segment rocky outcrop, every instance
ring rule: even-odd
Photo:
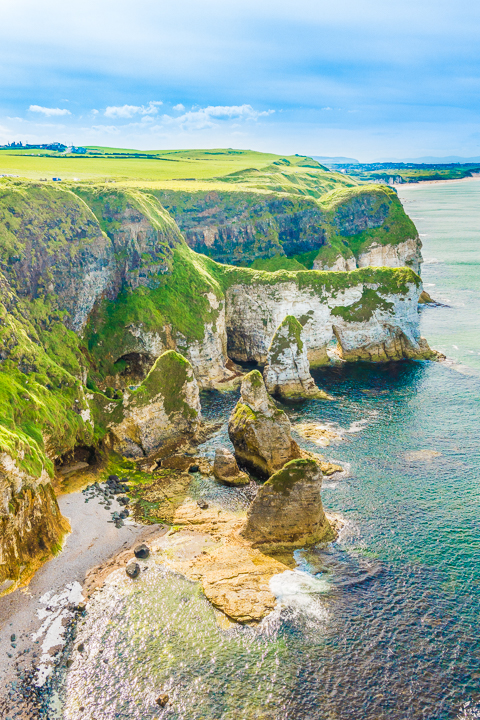
[[[228,449],[221,447],[223,448],[216,448],[213,468],[213,472],[216,478],[226,485],[236,486],[240,486],[249,484],[250,480],[247,474],[240,471],[234,456]]]
[[[35,569],[40,558],[51,557],[52,552],[59,547],[62,537],[69,529],[69,524],[62,516],[48,475],[44,470],[38,478],[30,475],[19,467],[18,463],[6,453],[0,453],[0,592],[15,587],[19,581],[26,581]]]
[[[322,472],[319,464],[314,459],[298,459],[289,462],[260,487],[248,511],[246,524],[241,534],[255,545],[290,545],[301,546],[314,543],[331,537],[333,533],[323,510],[321,495]]]
[[[368,245],[364,245],[356,258],[353,254],[347,257],[343,254],[338,254],[334,259],[320,255],[314,262],[313,268],[325,271],[348,271],[364,267],[400,267],[407,266],[413,269],[419,275],[423,258],[421,252],[422,245],[418,236],[398,243],[386,242],[381,243],[374,240]]]
[[[109,423],[114,449],[125,457],[137,458],[168,450],[193,436],[198,428],[201,417],[201,412],[198,387],[190,362],[174,351],[167,351],[159,357],[143,382],[136,390],[125,396],[123,403],[123,420]]]
[[[427,341],[418,335],[418,290],[411,289],[409,294],[403,297],[394,295],[382,297],[374,290],[368,287],[363,289],[361,297],[354,303],[342,308],[337,307],[332,312],[332,327],[338,342],[338,354],[346,361],[364,360],[374,362],[385,362],[406,359],[435,359],[438,355],[429,348]],[[390,313],[397,318],[403,316],[404,322],[400,324],[389,322],[388,317]]]
[[[328,363],[327,347],[335,338],[345,359],[350,360],[365,353],[369,355],[374,347],[391,346],[391,337],[401,337],[405,340],[394,348],[395,352],[384,356],[389,359],[425,358],[428,351],[419,333],[418,299],[422,289],[417,275],[406,267],[384,272],[371,269],[361,269],[348,274],[327,274],[311,272],[276,272],[274,281],[261,275],[243,278],[238,273],[238,280],[227,289],[226,321],[229,355],[233,360],[266,363],[269,348],[276,330],[287,314],[296,317],[302,326],[310,366]],[[380,276],[385,277],[385,284],[380,280]]]
[[[289,315],[284,320],[276,331],[269,348],[263,374],[266,388],[269,393],[288,399],[315,398],[327,398],[326,393],[318,388],[310,373],[306,344],[302,326],[296,318]]]
[[[241,387],[241,397],[232,414],[229,421],[228,432],[235,449],[235,455],[239,463],[262,477],[268,477],[282,467],[288,461],[301,456],[300,447],[292,440],[290,422],[286,414],[278,408],[268,395],[260,371],[254,370],[244,377]]]
[[[200,582],[206,598],[229,618],[240,623],[257,623],[275,608],[277,601],[270,587],[270,581],[273,576],[287,571],[288,567],[276,559],[254,548],[238,534],[245,522],[244,513],[233,513],[214,505],[201,510],[195,502],[186,499],[176,510],[173,520],[174,525],[181,528],[178,532],[165,535],[152,544],[154,553],[161,552],[159,562],[181,573],[193,581]]]

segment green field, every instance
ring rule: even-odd
[[[156,187],[169,187],[179,189],[225,189],[227,182],[231,189],[245,189],[261,192],[286,192],[317,197],[334,188],[355,186],[358,182],[339,173],[329,171],[313,159],[298,155],[288,157],[246,150],[220,149],[198,150],[142,151],[113,148],[90,147],[86,155],[66,154],[40,150],[0,149],[0,175],[15,175],[26,179],[51,181],[52,177],[59,177],[64,181],[117,182],[127,186]]]

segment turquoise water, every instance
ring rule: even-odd
[[[415,222],[424,246],[423,250],[424,262],[422,274],[426,289],[434,299],[449,306],[440,312],[432,308],[424,310],[422,320],[422,332],[436,348],[441,350],[449,357],[480,371],[480,178],[466,181],[398,186],[398,192],[406,211]]]
[[[280,599],[279,609],[257,630],[242,628],[223,629],[196,585],[151,563],[134,586],[123,581],[98,594],[76,639],[85,641],[86,652],[76,658],[66,678],[64,720],[171,718],[185,720],[446,720],[480,718],[480,391],[478,313],[480,299],[476,244],[480,182],[401,188],[402,195],[424,238],[425,279],[434,298],[449,305],[422,311],[423,334],[437,347],[461,363],[399,363],[381,367],[359,364],[316,371],[316,381],[337,399],[331,403],[313,401],[287,408],[293,423],[311,421],[326,423],[341,430],[341,439],[323,451],[325,456],[342,463],[348,470],[339,480],[325,480],[322,493],[326,510],[339,513],[347,521],[336,543],[296,554],[298,569],[277,578],[275,589]],[[202,402],[206,418],[227,418],[237,396],[212,392],[203,394]],[[207,481],[195,490],[205,498],[234,504],[236,491],[228,491],[223,499],[217,485]],[[153,701],[163,691],[172,699],[167,709],[160,711]],[[204,449],[226,440],[225,431]],[[319,448],[302,440],[304,447]]]

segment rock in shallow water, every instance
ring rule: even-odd
[[[288,315],[277,329],[269,347],[266,364],[263,373],[265,384],[269,393],[288,399],[316,398],[327,399],[328,395],[317,387],[310,373],[310,368],[307,353],[307,348],[302,325],[295,317]]]
[[[232,414],[229,421],[228,432],[235,449],[235,455],[238,461],[262,477],[268,477],[282,467],[287,462],[293,459],[301,457],[301,452],[296,442],[292,439],[290,422],[286,414],[278,408],[272,399],[268,396],[262,376],[258,370],[254,370],[244,377],[241,387],[241,397]]]
[[[240,486],[249,484],[250,480],[246,473],[240,471],[234,456],[227,448],[216,448],[213,471],[216,478],[227,485]]]
[[[321,498],[322,471],[318,462],[312,459],[301,459],[289,462],[260,488],[248,511],[246,524],[241,534],[255,545],[291,545],[300,546],[333,538],[333,533],[324,513]]]

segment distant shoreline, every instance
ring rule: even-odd
[[[414,182],[402,183],[395,183],[392,187],[396,188],[401,187],[406,187],[414,185],[428,185],[441,184],[462,183],[468,181],[480,180],[480,173],[474,176],[441,180],[419,180]]]

